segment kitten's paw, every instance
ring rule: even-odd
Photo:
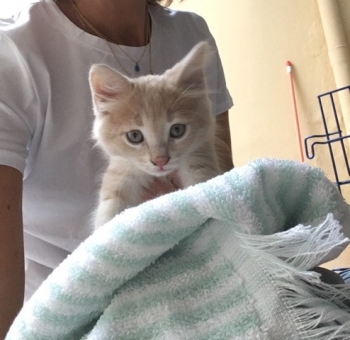
[[[121,212],[121,210],[117,201],[113,199],[107,199],[109,200],[105,200],[101,201],[97,209],[95,216],[94,226],[94,230],[95,230],[102,226],[113,219],[117,214]]]

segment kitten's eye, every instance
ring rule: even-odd
[[[171,126],[170,131],[170,136],[173,138],[179,138],[183,136],[186,130],[186,126],[183,124],[175,124]]]
[[[142,132],[138,130],[134,130],[127,132],[126,136],[129,141],[134,144],[138,144],[142,142],[144,139]]]

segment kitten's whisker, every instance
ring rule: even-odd
[[[99,145],[97,140],[94,144],[93,142],[92,148],[94,148],[92,149],[99,148]]]

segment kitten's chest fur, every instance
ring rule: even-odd
[[[220,173],[215,147],[215,120],[212,114],[206,86],[205,69],[210,48],[205,42],[196,46],[184,59],[162,75],[153,75],[132,79],[126,77],[117,72],[102,65],[93,66],[89,76],[94,102],[94,110],[96,117],[94,125],[94,137],[109,159],[109,165],[103,177],[95,223],[96,228],[107,222],[124,209],[135,206],[147,199],[150,191],[156,191],[155,184],[161,188],[173,180],[175,172],[178,186],[184,188],[210,179]],[[163,194],[159,188],[158,193]]]
[[[121,210],[138,205],[152,195],[155,190],[154,186],[156,185],[160,188],[174,186],[172,174],[157,177],[149,174],[136,167],[130,162],[124,159],[113,158],[104,174],[100,192],[100,200],[104,200],[113,199],[113,197],[117,197],[120,202]],[[176,183],[176,186],[183,187],[181,183]],[[160,191],[158,195],[163,194]]]

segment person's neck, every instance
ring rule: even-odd
[[[147,44],[149,36],[148,32],[150,23],[147,8],[147,0],[74,0],[76,7],[81,14],[93,27],[110,41],[120,45],[133,46],[143,46]],[[94,31],[81,21],[74,8],[73,0],[56,0],[56,3],[63,13],[77,26],[91,34],[98,35]]]

